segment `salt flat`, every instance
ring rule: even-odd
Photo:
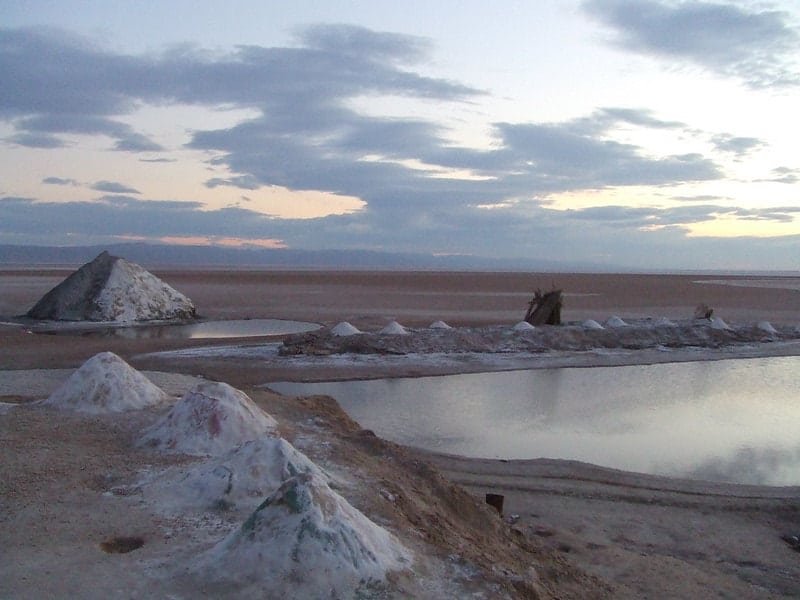
[[[197,377],[226,382],[243,390],[279,421],[279,429],[299,449],[345,483],[337,492],[367,516],[391,530],[414,554],[429,557],[428,567],[396,580],[393,597],[445,597],[455,589],[478,597],[677,598],[726,595],[742,598],[786,598],[800,595],[800,562],[781,536],[796,531],[800,492],[795,488],[767,488],[680,481],[624,473],[563,461],[498,461],[415,454],[369,435],[324,399],[290,400],[253,387],[271,379],[314,379],[423,374],[482,370],[530,366],[531,356],[411,352],[409,356],[298,356],[290,366],[263,340],[231,340],[221,353],[218,341],[105,338],[34,335],[17,326],[0,326],[0,402],[23,405],[0,414],[0,434],[4,445],[0,543],[13,559],[0,564],[0,593],[10,597],[129,597],[134,592],[148,595],[169,589],[170,564],[180,564],[199,549],[208,550],[237,526],[222,513],[182,519],[157,515],[134,494],[116,496],[111,489],[127,490],[145,471],[173,468],[189,458],[148,454],[131,442],[162,415],[147,410],[132,416],[80,418],[28,406],[28,400],[40,399],[92,355],[110,350],[144,372],[162,372],[178,388]],[[661,316],[673,320],[690,319],[695,307],[704,302],[728,323],[769,322],[780,328],[800,326],[800,292],[783,278],[719,276],[483,273],[163,271],[158,276],[193,299],[201,315],[211,318],[276,318],[336,324],[344,320],[363,331],[378,331],[392,321],[417,329],[441,319],[457,327],[511,326],[522,318],[533,290],[560,287],[567,293],[564,320],[604,322],[614,314],[625,320]],[[66,272],[22,269],[0,272],[0,316],[24,314]],[[552,365],[630,364],[638,349],[568,351],[548,357]],[[98,549],[103,540],[129,534],[143,535],[146,545],[129,554],[109,555]],[[507,513],[520,516],[513,528],[481,507],[484,492],[505,493]],[[185,579],[170,590],[180,596],[198,591]],[[672,361],[683,351],[643,350]],[[706,357],[711,350],[687,350],[683,359]],[[778,351],[797,355],[797,347],[785,342]],[[743,357],[760,347],[737,348]],[[453,487],[436,469],[464,487]]]

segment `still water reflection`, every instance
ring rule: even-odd
[[[90,329],[66,328],[45,332],[53,334],[80,335],[90,337],[122,337],[128,339],[217,339],[292,334],[320,329],[320,324],[287,320],[271,319],[247,319],[239,320],[207,321],[182,325],[170,324],[150,325],[139,325],[127,327],[97,328]]]
[[[800,485],[800,385],[797,378],[800,356],[618,367],[566,368],[419,378],[308,384],[276,383],[268,386],[282,393],[297,395],[326,394],[333,396],[354,419],[389,440],[429,449],[475,457],[526,458],[543,457],[573,459],[625,470],[709,480],[776,485]]]

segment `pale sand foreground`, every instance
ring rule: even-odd
[[[761,488],[677,481],[612,471],[563,461],[495,461],[424,455],[450,478],[480,496],[488,491],[506,495],[505,513],[520,515],[515,527],[539,547],[601,579],[596,581],[561,572],[563,597],[687,598],[692,597],[773,598],[800,596],[800,557],[779,536],[800,531],[800,488]],[[332,324],[345,319],[363,328],[383,326],[389,319],[420,327],[440,318],[456,326],[513,323],[521,319],[534,288],[562,287],[567,292],[564,320],[647,317],[688,318],[700,301],[710,305],[725,320],[800,324],[799,278],[733,278],[729,277],[400,273],[291,273],[170,272],[157,274],[195,300],[201,314],[217,318],[270,317],[313,321]],[[20,596],[35,597],[36,585],[54,591],[53,576],[65,577],[80,590],[76,575],[64,572],[88,568],[93,577],[126,577],[119,569],[136,558],[81,563],[81,552],[71,556],[69,542],[85,525],[96,537],[123,530],[146,518],[138,512],[89,514],[81,506],[89,497],[77,488],[60,498],[71,461],[56,460],[48,467],[48,454],[60,449],[57,437],[43,445],[30,437],[17,451],[28,454],[14,459],[14,469],[24,468],[26,459],[36,461],[32,477],[21,479],[20,489],[4,489],[4,503],[35,502],[3,523],[2,545],[19,552],[9,571],[29,583],[29,594],[21,594],[24,583],[12,589]],[[203,375],[243,387],[285,376],[280,367],[202,359],[167,361],[145,353],[212,344],[208,341],[142,340],[31,335],[16,327],[0,327],[0,370],[74,368],[99,351],[112,350],[136,367]],[[26,273],[0,273],[0,314],[10,315],[22,313],[67,273]],[[110,446],[97,422],[88,429],[82,455],[88,467],[104,461],[91,453]],[[334,365],[308,363],[301,379],[369,375],[370,367],[343,373]],[[1,430],[4,442],[22,444],[24,432]],[[301,429],[303,411],[281,409]],[[403,485],[415,486],[413,477],[398,467]],[[405,374],[431,373],[422,361]],[[49,426],[34,419],[27,424],[45,434]],[[559,577],[543,578],[557,595]],[[107,459],[107,469],[123,448],[116,448]],[[379,473],[366,461],[361,465],[365,473]],[[47,563],[70,556],[60,568]],[[455,362],[448,370],[470,370]],[[265,397],[278,410],[285,405]],[[379,476],[389,478],[392,472],[384,469]],[[587,363],[591,357],[570,357]],[[114,467],[120,478],[126,469]],[[17,391],[19,397],[37,396]]]

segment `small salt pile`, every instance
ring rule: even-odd
[[[429,327],[429,329],[451,329],[451,327],[445,322],[441,320],[440,320],[433,322]]]
[[[83,413],[98,414],[121,412],[146,408],[160,404],[168,400],[167,394],[155,385],[141,373],[134,369],[118,356],[110,352],[104,352],[94,356],[88,360],[77,370],[54,392],[41,404]]]
[[[624,320],[617,316],[611,316],[606,322],[606,326],[613,328],[627,327],[628,325]]]
[[[526,321],[520,321],[513,326],[513,330],[519,332],[530,331],[535,329],[535,327]]]
[[[730,330],[731,328],[722,318],[718,317],[712,317],[710,320],[710,325],[712,329],[719,330]]]
[[[596,330],[601,330],[605,328],[596,321],[592,319],[587,319],[581,323],[583,328],[587,329]]]
[[[322,481],[308,474],[302,474],[288,480],[262,503],[240,527],[198,558],[190,568],[199,577],[216,582],[226,582],[248,597],[337,598],[371,596],[368,592],[386,579],[387,573],[411,567],[412,555],[392,534],[370,520]]]
[[[396,321],[392,321],[384,327],[380,332],[381,335],[408,335],[409,331],[403,326]]]
[[[139,444],[168,452],[218,456],[245,442],[276,434],[277,422],[254,403],[247,395],[225,383],[202,382],[178,401],[169,413],[145,431]]]
[[[345,337],[362,333],[361,331],[348,322],[344,321],[339,323],[331,329],[331,334],[335,336],[341,337]]]
[[[766,321],[762,321],[757,324],[757,328],[762,331],[769,334],[775,334],[779,332],[775,328],[770,322]]]

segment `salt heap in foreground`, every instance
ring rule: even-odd
[[[225,383],[217,382],[203,382],[187,393],[166,416],[145,431],[140,444],[164,451],[198,455],[219,456],[248,441],[276,435],[277,422],[257,406],[247,395]]]
[[[246,586],[249,594],[267,597],[312,598],[370,597],[386,580],[386,573],[409,568],[412,554],[390,533],[370,520],[322,481],[309,474],[302,474],[288,480],[262,503],[240,527],[204,554],[193,567],[199,577],[230,584],[232,589]]]
[[[88,360],[65,381],[43,404],[62,409],[91,414],[100,414],[142,409],[160,404],[168,400],[167,394],[155,385],[141,373],[134,369],[118,356],[110,352],[104,352],[94,356]]]
[[[225,508],[244,507],[250,511],[265,497],[275,492],[286,480],[299,474],[307,473],[322,481],[327,481],[328,477],[317,465],[283,438],[271,437],[261,437],[260,439],[247,442],[216,459],[211,459],[190,467],[173,467],[155,480],[142,485],[144,496],[156,500],[155,504],[165,512],[181,513],[188,508],[204,510]]]
[[[196,317],[195,307],[188,298],[138,265],[103,252],[92,261],[82,266],[41,298],[27,314],[29,318],[45,320],[123,322],[180,319],[192,319]]]

